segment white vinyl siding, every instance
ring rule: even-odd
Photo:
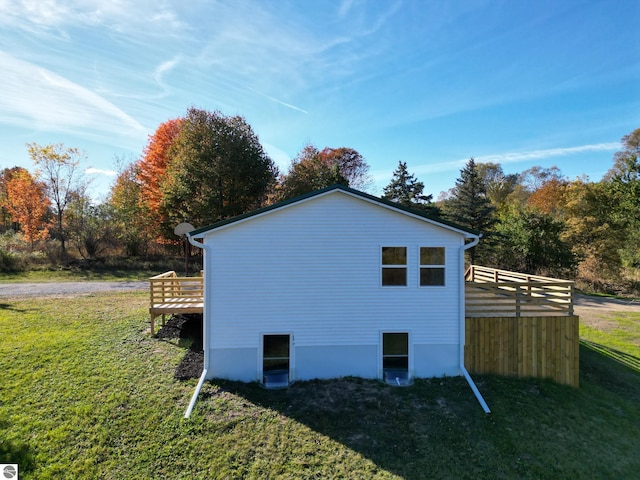
[[[412,331],[412,342],[423,344],[457,344],[459,340],[459,278],[462,268],[459,264],[459,249],[465,240],[461,234],[367,202],[340,192],[336,192],[286,207],[208,233],[204,239],[208,245],[206,275],[210,275],[206,295],[213,323],[210,336],[210,348],[240,348],[255,347],[257,334],[266,330],[294,332],[297,347],[341,345],[379,345],[379,331]],[[418,288],[419,269],[418,250],[423,245],[446,246],[446,289]],[[381,246],[407,246],[407,277],[410,288],[380,288]]]

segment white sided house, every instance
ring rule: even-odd
[[[424,215],[396,204],[340,185],[337,185],[190,232],[190,242],[204,249],[204,370],[201,380],[216,378],[260,383],[267,387],[285,386],[294,381],[355,376],[402,385],[412,382],[412,378],[465,375],[474,388],[464,368],[464,251],[479,241],[477,233]]]

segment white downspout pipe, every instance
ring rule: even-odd
[[[209,279],[210,275],[207,275],[207,252],[209,248],[205,243],[198,242],[187,233],[187,238],[191,244],[203,250],[203,335],[203,349],[204,355],[203,366],[203,370],[198,383],[192,397],[184,416],[185,420],[189,418],[197,400],[201,389],[207,377],[209,364],[209,343],[208,339],[209,335],[207,317],[208,319],[207,295]]]
[[[464,255],[465,251],[477,245],[479,242],[482,235],[480,235],[471,242],[463,245],[460,249],[460,270],[462,273],[460,283],[460,302],[459,307],[460,317],[459,326],[460,324],[459,341],[460,350],[459,353],[459,367],[462,373],[469,385],[478,401],[486,414],[492,413],[464,365],[465,328],[466,317],[465,310],[465,289],[464,266]]]

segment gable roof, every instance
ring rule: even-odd
[[[283,201],[233,217],[215,223],[204,227],[199,228],[187,234],[191,238],[201,238],[207,233],[225,226],[240,222],[277,210],[337,191],[355,197],[362,199],[370,203],[376,204],[381,207],[393,210],[399,213],[418,218],[442,227],[446,229],[455,231],[466,236],[476,238],[482,235],[478,232],[473,230],[442,219],[438,217],[432,216],[415,209],[350,188],[340,184],[336,184],[325,188],[310,192],[306,194]]]

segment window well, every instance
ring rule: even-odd
[[[262,385],[266,388],[283,388],[288,386],[290,382],[290,335],[263,335],[263,346]]]

